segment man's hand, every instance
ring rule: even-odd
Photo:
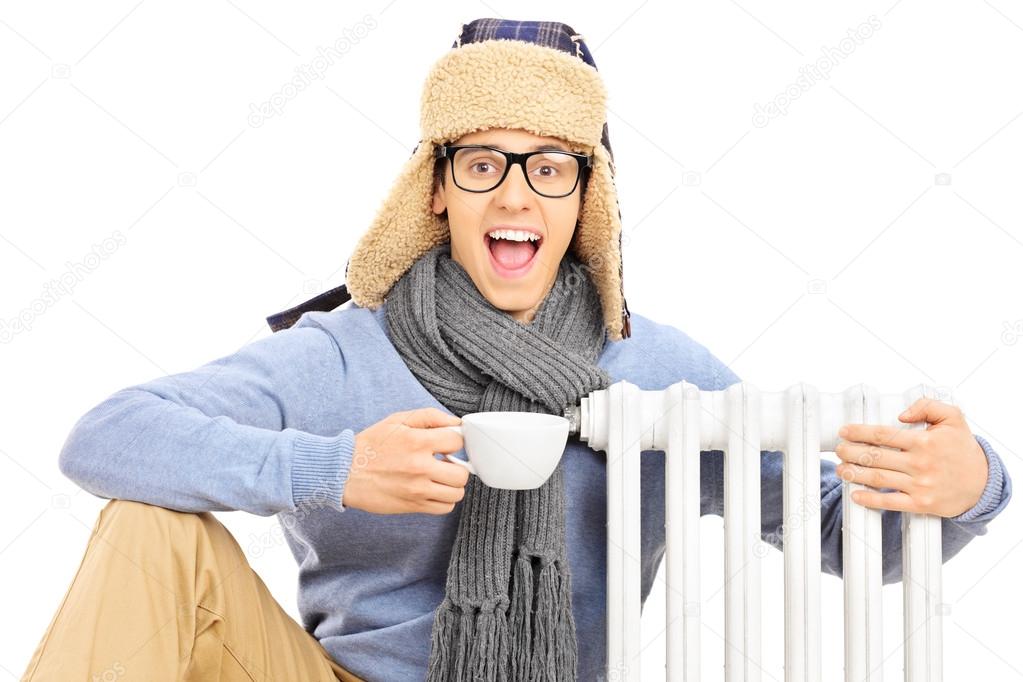
[[[977,503],[986,485],[988,473],[987,459],[981,446],[973,436],[959,408],[933,399],[919,398],[898,418],[905,423],[928,421],[926,430],[863,424],[848,424],[838,433],[844,440],[836,446],[836,453],[843,462],[835,471],[844,480],[860,483],[875,488],[892,488],[897,492],[883,492],[871,490],[855,491],[852,500],[866,507],[952,517],[967,511]]]
[[[356,434],[354,455],[341,501],[344,506],[379,514],[423,513],[440,515],[450,513],[463,498],[469,474],[463,467],[435,457],[435,453],[455,453],[464,447],[463,437],[453,430],[438,427],[460,424],[460,418],[432,407],[394,413]]]

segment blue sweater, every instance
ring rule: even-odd
[[[240,510],[263,516],[276,514],[299,567],[298,605],[303,625],[342,666],[369,681],[423,680],[426,672],[434,610],[440,603],[461,503],[449,514],[378,515],[340,505],[353,453],[354,434],[394,412],[432,406],[448,412],[414,377],[388,339],[384,306],[374,311],[349,303],[330,312],[306,312],[294,326],[258,340],[201,367],[117,391],[79,418],[60,453],[60,471],[98,497],[130,499],[188,512]],[[603,671],[606,648],[606,485],[604,456],[572,437],[563,456],[568,503],[566,523],[581,680],[596,679]],[[676,328],[633,314],[633,337],[605,343],[598,362],[615,381],[626,380],[646,390],[662,389],[684,379],[706,390],[721,390],[740,379],[703,346]],[[642,456],[642,598],[646,600],[665,550],[664,452],[645,450]],[[958,517],[942,520],[943,560],[955,555],[1005,507],[1011,496],[1011,480],[989,442],[978,436],[989,463],[989,481],[978,504]],[[842,483],[829,460],[820,461],[822,570],[840,577],[842,570]],[[781,452],[764,451],[762,471],[762,535],[767,542],[779,544],[783,513]],[[701,453],[701,514],[723,515],[723,452],[716,450]],[[883,512],[883,578],[887,584],[901,579],[900,513]],[[323,504],[324,493],[334,504]]]

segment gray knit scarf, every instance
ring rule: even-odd
[[[530,323],[521,323],[493,305],[481,294],[463,267],[451,258],[447,241],[425,253],[393,287],[387,298],[386,318],[392,342],[414,375],[440,403],[459,416],[480,411],[523,411],[559,414],[590,392],[610,385],[610,376],[595,364],[605,340],[599,296],[586,272],[570,251],[562,258],[555,282]],[[445,596],[434,616],[428,682],[496,681],[576,681],[577,646],[571,600],[571,578],[565,543],[565,494],[562,461],[545,484],[534,490],[493,489],[471,475],[467,484],[447,574]]]

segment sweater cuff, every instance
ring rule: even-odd
[[[988,478],[987,483],[978,502],[970,509],[957,516],[950,517],[951,521],[960,522],[979,521],[987,521],[1003,508],[1011,495],[1011,484],[1007,474],[1004,469],[1000,458],[987,441],[974,433],[975,438],[981,446],[987,459],[988,465]]]
[[[293,440],[293,457],[291,473],[293,503],[296,509],[310,506],[325,505],[342,512],[346,509],[341,503],[345,484],[348,478],[354,451],[354,430],[346,429],[336,436],[322,436],[299,431]]]

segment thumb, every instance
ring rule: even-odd
[[[438,426],[456,425],[460,423],[461,419],[457,416],[434,407],[427,407],[396,413],[392,416],[395,420],[399,421],[407,426],[417,428],[428,428]]]
[[[936,424],[948,421],[953,421],[961,415],[959,408],[935,399],[921,398],[916,401],[899,416],[900,421],[912,423],[926,420],[929,424]]]

